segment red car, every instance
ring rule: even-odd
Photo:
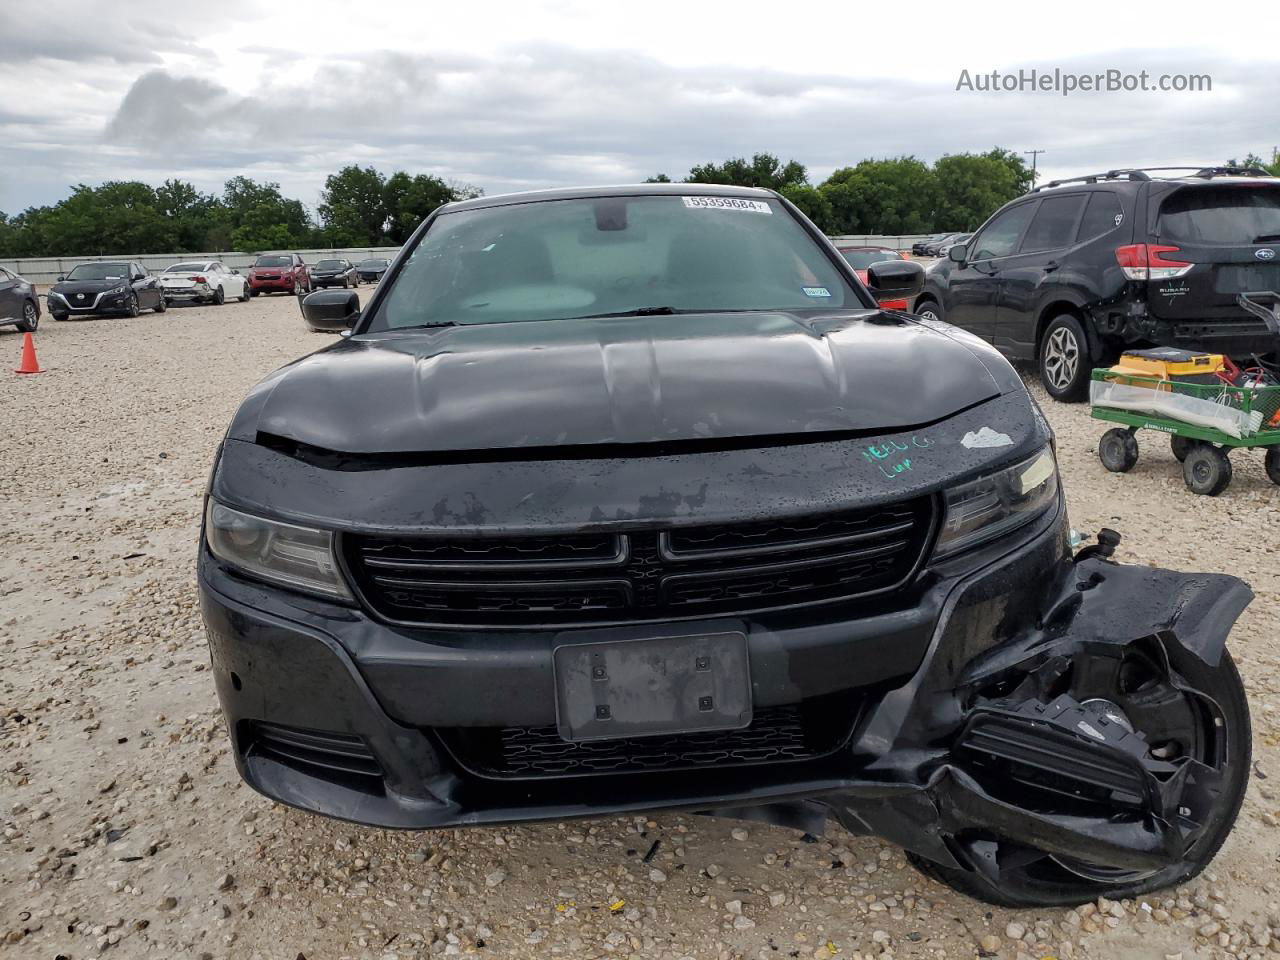
[[[277,292],[291,293],[295,295],[310,291],[312,287],[310,275],[307,266],[299,254],[269,254],[259,256],[251,268],[248,276],[250,296],[256,296],[260,293]]]
[[[850,246],[838,248],[842,256],[853,268],[864,285],[868,282],[868,268],[871,264],[888,260],[908,260],[900,251],[880,247]],[[881,306],[888,309],[908,310],[909,305],[907,300],[880,300]]]

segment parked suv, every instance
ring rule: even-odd
[[[1133,344],[1202,348],[1239,358],[1271,353],[1280,348],[1278,333],[1237,302],[1241,293],[1280,290],[1280,180],[1251,167],[1125,169],[1049,183],[999,209],[966,245],[956,247],[930,272],[915,311],[924,317],[944,320],[977,334],[1012,359],[1036,361],[1046,389],[1055,399],[1071,401],[1086,397],[1091,367],[1110,362],[1120,348]]]
[[[1216,852],[1235,819],[1251,769],[1245,691],[1223,644],[1251,592],[1235,577],[1115,564],[1110,534],[1072,556],[1051,431],[1010,363],[965,332],[877,307],[877,298],[915,296],[924,271],[909,260],[870,263],[865,287],[833,245],[786,200],[770,190],[689,184],[649,184],[483,197],[440,207],[429,216],[363,310],[356,290],[318,290],[300,302],[310,324],[351,326],[351,335],[272,374],[247,395],[215,456],[199,546],[198,579],[215,680],[239,772],[253,788],[295,807],[366,824],[418,829],[681,809],[759,819],[817,833],[826,819],[903,844],[925,870],[962,890],[1005,903],[1056,904],[1126,898],[1194,876]]]
[[[263,255],[259,256],[250,269],[248,278],[250,296],[256,296],[260,293],[273,292],[284,292],[298,294],[309,292],[313,287],[307,266],[298,253]]]

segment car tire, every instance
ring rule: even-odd
[[[23,306],[23,319],[16,324],[16,330],[20,332],[35,332],[38,326],[39,316],[36,306],[31,300],[25,300]]]
[[[250,286],[248,289],[248,294],[250,298],[258,296],[258,290]]]
[[[926,299],[917,303],[917,304],[912,312],[917,316],[930,321],[939,322],[943,321],[942,309],[938,303],[931,299]]]
[[[1050,321],[1042,336],[1038,352],[1038,371],[1043,385],[1051,397],[1061,402],[1079,402],[1086,397],[1091,374],[1090,355],[1088,340],[1080,321],[1072,314],[1061,314]]]
[[[139,317],[141,310],[140,303],[136,291],[131,293],[129,304],[126,309],[127,315],[134,318]]]
[[[1098,452],[1100,460],[1107,470],[1114,473],[1122,473],[1130,471],[1137,462],[1140,454],[1136,437],[1130,429],[1122,428],[1112,428],[1105,433],[1099,443]]]
[[[1232,479],[1232,468],[1230,460],[1226,452],[1208,443],[1197,442],[1188,453],[1183,463],[1184,482],[1189,490],[1200,495],[1217,496],[1228,487]]]
[[[1220,709],[1222,715],[1205,718],[1205,726],[1214,725],[1222,739],[1221,790],[1201,836],[1184,856],[1140,877],[1103,880],[1053,859],[1042,864],[1058,871],[1057,876],[1038,877],[1023,866],[997,872],[994,877],[984,872],[938,864],[909,851],[906,858],[925,875],[968,896],[1003,907],[1066,907],[1105,897],[1110,900],[1137,899],[1144,894],[1187,882],[1202,872],[1218,852],[1236,821],[1248,783],[1252,753],[1249,713],[1244,687],[1230,653],[1224,650],[1216,664],[1210,665],[1198,654],[1178,645],[1166,646],[1173,686],[1198,691]]]
[[[1170,436],[1170,445],[1173,456],[1180,462],[1184,462],[1188,454],[1193,447],[1196,441],[1177,435]]]
[[[344,277],[342,283],[342,287],[347,290],[350,286],[350,280]]]
[[[211,301],[213,305],[220,306],[224,304],[225,300],[225,293],[223,288],[220,284],[216,289],[212,298]]]
[[[56,312],[51,311],[50,315],[55,322],[60,322],[65,321],[69,318],[69,314]]]
[[[239,302],[247,302],[251,295],[251,289],[246,283],[242,288],[241,292],[238,298]]]
[[[168,300],[162,296],[160,296],[153,310],[154,313],[161,314],[167,311],[168,305]]]

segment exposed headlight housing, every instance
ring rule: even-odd
[[[1058,471],[1052,448],[1047,445],[1031,457],[946,491],[944,517],[935,552],[935,559],[947,556],[1002,536],[1040,515],[1055,503],[1058,491]]]
[[[212,554],[224,563],[252,577],[294,589],[346,601],[353,599],[337,565],[332,532],[270,520],[233,509],[210,498],[206,510],[206,541]]]

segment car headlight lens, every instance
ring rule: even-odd
[[[126,290],[126,286],[122,284],[115,287],[110,290],[110,294],[123,294]]]
[[[1048,445],[1029,458],[946,491],[944,518],[934,557],[947,556],[1005,534],[1040,515],[1056,501],[1058,487],[1058,471],[1052,449]]]
[[[284,586],[341,600],[351,600],[352,596],[339,571],[331,532],[270,520],[235,510],[209,498],[206,514],[206,540],[213,555],[226,564],[254,577]]]

